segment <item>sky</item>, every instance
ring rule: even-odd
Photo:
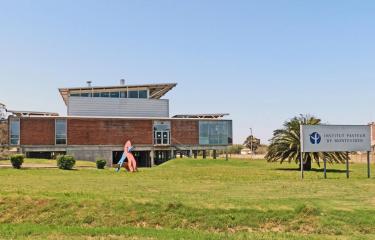
[[[167,0],[106,0],[98,1],[90,0],[38,1],[0,0],[0,102],[6,104],[8,109],[21,110],[51,111],[66,115],[66,108],[58,92],[58,87],[74,87],[85,86],[87,81],[92,81],[94,86],[117,85],[123,77],[128,84],[159,83],[177,82],[178,86],[164,97],[170,99],[170,115],[193,113],[229,113],[233,123],[235,143],[242,143],[252,128],[256,137],[267,143],[275,129],[280,128],[285,121],[299,114],[311,114],[330,124],[366,124],[375,120],[374,96],[375,91],[375,1],[319,0],[309,1],[303,0],[243,0],[191,0],[187,1]]]

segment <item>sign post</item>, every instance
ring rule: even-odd
[[[349,152],[367,152],[368,177],[371,178],[370,165],[371,139],[371,127],[368,125],[301,125],[300,135],[301,137],[301,174],[303,179],[303,154],[306,153],[335,152],[346,152],[346,173],[348,179],[349,177]],[[324,177],[327,178],[327,172],[326,165],[327,157],[323,158],[324,164]]]
[[[349,169],[349,153],[347,153],[346,156],[346,175],[349,180],[349,176],[350,178],[349,173],[350,175]]]
[[[371,152],[367,152],[367,166],[368,174],[368,178],[371,178],[371,168],[370,170],[371,166],[370,164],[371,158]]]

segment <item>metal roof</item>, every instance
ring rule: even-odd
[[[72,91],[88,91],[109,90],[118,90],[120,91],[125,89],[128,90],[141,88],[145,88],[149,89],[151,99],[159,99],[162,97],[172,89],[177,86],[177,83],[165,83],[161,84],[154,84],[134,85],[130,85],[108,86],[95,86],[89,87],[67,88],[59,88],[59,91],[66,105],[69,97],[69,93]]]
[[[216,114],[194,114],[176,115],[171,118],[187,118],[192,119],[196,118],[201,119],[217,119],[222,118],[226,116],[229,116],[229,114],[225,113],[220,113]]]
[[[9,110],[7,111],[17,116],[59,116],[59,114],[58,113],[46,112],[30,111],[21,111]]]

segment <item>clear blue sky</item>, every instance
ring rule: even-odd
[[[169,82],[178,82],[178,87],[166,96],[171,100],[171,114],[184,113],[205,113],[228,112],[234,121],[234,142],[241,143],[253,127],[255,135],[265,141],[271,137],[273,130],[281,126],[284,121],[300,113],[313,114],[332,124],[367,124],[375,119],[374,97],[375,89],[375,1],[348,1],[342,0],[302,1],[273,0],[245,1],[191,1],[150,1],[135,0],[131,1],[82,1],[78,0],[50,1],[10,1],[0,0],[0,102],[4,102],[10,109],[67,112],[57,91],[58,87],[83,86],[87,80],[93,81],[94,85],[107,85],[118,84],[120,78],[125,78],[129,84]]]

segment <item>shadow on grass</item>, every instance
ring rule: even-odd
[[[301,169],[297,168],[278,168],[273,170],[277,171],[301,171]],[[327,169],[327,173],[346,173],[346,170],[331,169]],[[319,172],[323,173],[324,171],[324,169],[316,169],[314,168],[310,170],[304,170],[307,172]]]

